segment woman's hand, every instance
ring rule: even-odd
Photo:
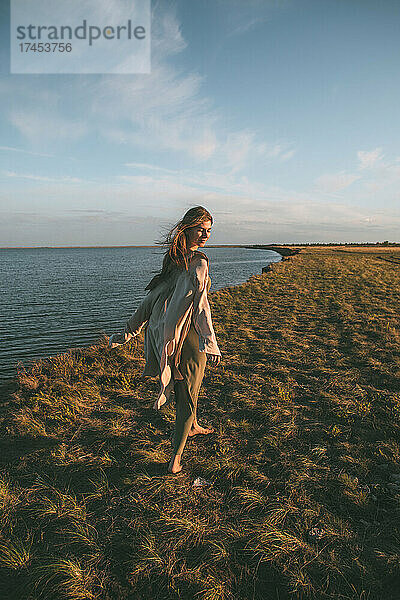
[[[130,340],[133,336],[131,334],[127,333],[117,333],[110,336],[108,346],[111,349],[119,346],[124,344]]]
[[[108,348],[112,349],[120,345],[121,345],[120,334],[112,334],[109,339]]]
[[[208,359],[213,363],[211,364],[217,365],[220,363],[221,357],[220,355],[207,354]]]

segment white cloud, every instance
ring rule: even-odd
[[[51,182],[64,183],[62,184],[69,183],[83,183],[83,180],[78,178],[72,177],[54,177],[42,176],[34,174],[29,174],[19,173],[12,171],[4,171],[3,175],[10,178],[22,179],[26,179],[34,181],[43,182]]]
[[[254,133],[247,131],[246,131],[229,134],[225,143],[221,150],[225,157],[227,163],[234,173],[235,171],[241,170],[246,163],[249,155],[254,143]]]
[[[47,154],[36,152],[34,152],[19,148],[4,146],[0,146],[0,151],[10,152],[14,152],[28,154],[33,156],[37,156],[49,158],[53,157],[55,156],[51,154]]]
[[[376,166],[383,159],[382,148],[377,148],[371,151],[358,151],[357,154],[359,161],[359,166],[360,170],[370,169]]]
[[[267,22],[269,18],[265,16],[263,17],[254,17],[247,20],[243,20],[243,22],[238,25],[233,29],[232,29],[228,35],[228,37],[231,37],[245,34],[259,26]]]
[[[96,91],[92,96],[90,106],[92,120],[103,123],[101,133],[110,140],[135,145],[145,149],[161,151],[171,150],[189,155],[200,160],[206,160],[214,154],[217,144],[216,125],[217,117],[211,106],[211,102],[201,95],[202,78],[194,73],[184,74],[177,71],[166,64],[156,61],[152,68],[152,73],[145,78],[102,78],[98,83]]]
[[[363,184],[362,188],[366,199],[370,198],[375,200],[379,193],[380,203],[391,204],[398,203],[400,198],[399,196],[400,174],[400,157],[396,157],[392,158],[383,154],[383,149],[379,147],[369,151],[358,151],[359,167],[359,171],[363,177]]]
[[[222,9],[220,13],[224,22],[221,28],[226,29],[225,38],[229,38],[245,34],[257,27],[264,24],[270,20],[274,11],[284,9],[290,4],[290,0],[246,0],[246,3],[241,0],[214,0],[214,4],[219,5]]]
[[[289,150],[289,151],[282,154],[281,155],[280,157],[282,161],[285,161],[290,159],[294,156],[296,151],[294,150]]]
[[[220,192],[229,193],[234,195],[252,193],[263,196],[264,191],[264,187],[253,183],[250,183],[246,177],[238,177],[234,172],[230,171],[219,173],[212,171],[188,170],[182,169],[176,170],[163,168],[156,165],[137,163],[128,163],[124,166],[140,171],[150,172],[152,182],[166,182],[183,184],[202,191],[218,190]],[[141,175],[121,175],[118,177],[121,181],[130,182],[138,181],[138,177],[144,177]]]
[[[175,170],[166,168],[156,165],[149,164],[145,163],[138,163],[132,162],[134,163],[125,163],[124,165],[125,167],[129,167],[153,171],[171,173],[171,174],[175,174],[178,172]]]
[[[318,193],[306,194],[260,184],[247,184],[229,175],[222,176],[215,182],[211,173],[189,174],[157,172],[157,167],[147,165],[149,174],[145,179],[139,176],[125,177],[122,182],[140,194],[162,196],[167,200],[173,197],[183,209],[195,203],[204,203],[227,230],[234,224],[247,223],[260,235],[265,231],[270,231],[271,227],[284,227],[286,232],[296,236],[297,229],[311,231],[314,226],[316,233],[322,226],[326,231],[333,230],[351,232],[352,229],[360,232],[367,227],[383,228],[400,225],[400,214],[376,210],[338,200],[327,202],[320,199]],[[238,233],[231,228],[231,232],[236,242]]]
[[[254,162],[254,160],[288,160],[294,155],[295,151],[286,143],[268,144],[265,142],[258,142],[255,133],[249,130],[244,130],[228,134],[225,142],[221,144],[216,155],[219,160],[221,165],[225,166],[231,170],[231,174],[242,170],[249,163]]]
[[[351,191],[352,199],[360,201],[367,205],[375,201],[379,193],[380,202],[387,205],[396,205],[400,199],[399,191],[400,177],[400,157],[390,158],[384,156],[382,147],[378,147],[370,151],[357,151],[358,167],[358,172],[351,173],[344,170],[337,173],[323,174],[314,181],[315,189],[319,192],[340,198],[345,198],[346,191],[355,181],[359,182]]]
[[[315,183],[318,189],[324,192],[333,193],[346,188],[356,181],[362,177],[357,174],[346,173],[345,171],[340,171],[342,172],[331,174],[326,174],[322,175],[315,180]]]
[[[81,138],[88,132],[88,126],[83,120],[75,120],[60,116],[59,114],[53,114],[45,112],[40,112],[31,108],[27,109],[12,110],[9,115],[9,120],[26,139],[33,145],[41,142],[42,138],[46,138],[53,142],[57,140],[76,140]]]
[[[153,3],[152,12],[152,62],[161,60],[168,56],[176,54],[184,50],[188,46],[182,35],[181,29],[174,11],[170,9],[163,12],[164,5],[159,1]]]

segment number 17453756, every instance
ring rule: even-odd
[[[72,52],[72,43],[38,43],[34,43],[24,42],[19,44],[20,50],[22,52],[57,52]]]

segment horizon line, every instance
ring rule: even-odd
[[[333,246],[343,246],[347,245],[358,246],[396,246],[400,245],[400,242],[381,242],[301,242],[297,243],[293,242],[286,242],[280,243],[276,242],[268,243],[223,244],[211,244],[207,245],[207,248],[229,247],[260,247],[283,246],[308,246],[312,245],[317,246],[324,246],[328,245]],[[9,249],[71,249],[108,248],[164,248],[160,245],[156,245],[95,245],[85,246],[81,245],[73,246],[51,246],[47,245],[43,246],[0,246],[0,250]]]
[[[80,246],[82,245],[74,246],[51,246],[47,245],[45,246],[0,246],[0,250],[5,249],[70,249],[77,248],[81,249],[86,248],[163,248],[159,245],[100,245]],[[243,247],[253,245],[263,245],[268,246],[272,245],[281,246],[286,244],[274,243],[269,244],[211,244],[207,245],[207,248],[218,247]],[[293,245],[295,244],[288,243],[286,245]]]

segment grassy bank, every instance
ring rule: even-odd
[[[185,475],[177,477],[165,475],[174,421],[173,404],[157,413],[151,409],[157,388],[156,380],[142,380],[143,357],[141,340],[109,352],[105,343],[36,363],[30,372],[20,373],[15,389],[3,388],[0,448],[3,475],[0,485],[0,597],[6,599],[174,599],[179,598],[260,600],[294,598],[379,600],[398,600],[400,585],[400,541],[399,524],[400,480],[400,317],[400,250],[304,248],[298,256],[275,264],[271,273],[252,277],[247,283],[211,294],[214,322],[224,358],[219,367],[208,366],[199,401],[199,421],[216,427],[213,436],[189,438],[183,457]],[[194,489],[193,480],[200,476],[212,484]]]

